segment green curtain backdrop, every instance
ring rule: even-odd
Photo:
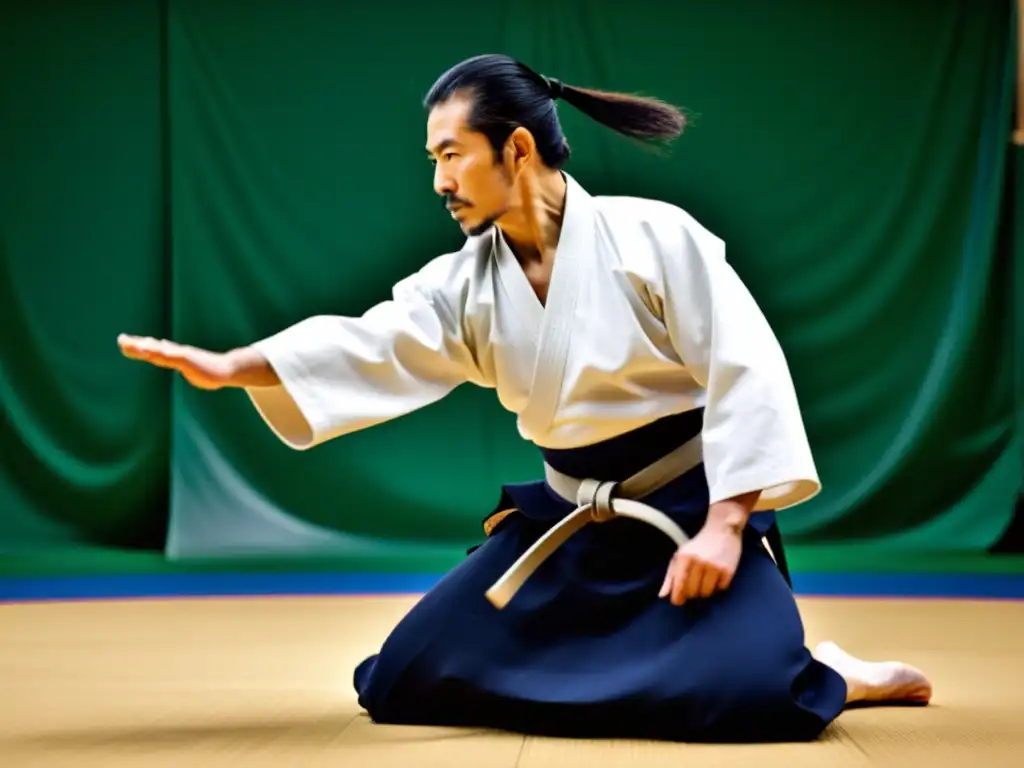
[[[162,546],[165,537],[170,414],[169,383],[158,371],[124,365],[117,359],[116,334],[127,327],[154,334],[165,333],[167,278],[164,251],[160,7],[154,2],[32,2],[6,3],[0,17],[0,487],[0,551],[98,545],[151,548]]]
[[[498,2],[460,8],[457,21],[430,5],[388,2],[367,5],[167,0],[163,7],[119,16],[94,34],[72,15],[57,24],[22,10],[0,55],[13,61],[0,74],[20,116],[0,126],[14,171],[0,181],[2,260],[17,299],[0,306],[5,421],[0,533],[31,547],[56,537],[37,520],[112,544],[119,529],[154,526],[164,470],[170,474],[168,556],[328,555],[357,568],[432,570],[451,563],[476,539],[500,483],[536,476],[541,463],[489,392],[468,388],[403,419],[297,454],[278,443],[240,392],[203,393],[119,359],[111,345],[117,331],[165,333],[178,340],[220,349],[248,343],[313,313],[358,314],[386,296],[395,281],[462,241],[431,189],[421,97],[439,72],[467,55],[503,50],[568,83],[649,93],[685,106],[694,114],[690,130],[666,158],[642,151],[562,106],[573,157],[569,169],[591,192],[659,197],[682,205],[728,241],[731,259],[774,324],[791,362],[826,489],[818,499],[781,517],[789,542],[862,542],[865,548],[985,550],[1006,529],[1022,479],[1019,356],[1011,310],[1024,300],[1000,231],[1013,89],[1010,0],[774,2]],[[98,51],[84,66],[70,58],[86,44]],[[61,152],[49,152],[38,136],[49,129]],[[25,88],[32,72],[46,69],[44,84]],[[71,275],[73,290],[52,287],[60,273]],[[104,26],[91,3],[86,23]]]
[[[1015,364],[1014,382],[1017,442],[1021,469],[1021,477],[1024,477],[1024,147],[1017,146],[1013,152],[1012,188],[1014,192],[1012,214],[1013,225],[1008,227],[1012,241],[1008,259],[1012,266],[1009,270],[1011,278],[1008,282],[1012,311],[1008,313],[1012,328],[1009,335],[1012,346],[1011,357]],[[1017,530],[1024,533],[1024,482],[1019,489],[1017,509]]]

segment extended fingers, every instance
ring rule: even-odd
[[[118,343],[120,348],[125,355],[131,357],[141,358],[156,351],[159,341],[151,337],[140,337],[134,336],[122,335],[118,337]]]
[[[171,342],[150,337],[138,337],[123,335],[118,337],[118,342],[123,354],[128,358],[141,360],[165,367],[176,367],[175,363],[183,358],[182,347]]]

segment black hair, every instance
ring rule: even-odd
[[[569,158],[570,150],[559,121],[555,101],[561,99],[596,121],[625,136],[645,142],[667,142],[679,136],[686,124],[686,118],[680,110],[658,99],[568,85],[556,79],[544,77],[513,58],[497,54],[487,54],[464,60],[441,75],[431,88],[423,102],[428,110],[448,100],[458,92],[464,92],[473,99],[468,127],[485,135],[498,155],[511,133],[518,127],[525,127],[533,136],[544,164],[554,169],[560,169]]]

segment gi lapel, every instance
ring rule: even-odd
[[[532,348],[537,342],[544,317],[544,306],[540,301],[513,252],[499,231],[495,227],[493,238],[493,257],[497,267],[497,274],[504,294],[511,303],[511,309],[507,314],[510,322],[514,322],[522,330],[522,335],[516,333],[516,338],[526,338]]]
[[[593,267],[596,243],[596,227],[592,201],[588,193],[569,175],[565,174],[567,188],[564,214],[549,287],[540,325],[532,380],[527,405],[519,415],[520,426],[524,434],[540,438],[545,434],[555,418],[561,395],[565,370],[576,314],[577,299],[586,270]]]

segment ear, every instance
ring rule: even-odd
[[[537,152],[535,140],[530,131],[520,126],[513,130],[506,142],[505,149],[505,158],[513,170],[517,174],[534,158]]]

